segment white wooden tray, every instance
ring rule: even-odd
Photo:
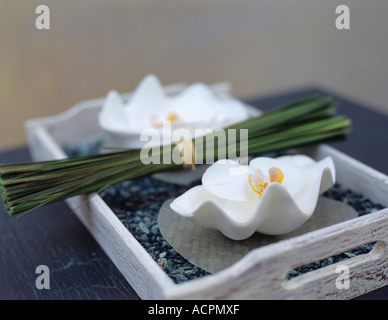
[[[125,227],[98,194],[85,205],[79,207],[85,200],[85,196],[78,196],[65,200],[71,209],[79,208],[75,213],[141,298],[146,299],[347,299],[358,296],[388,284],[388,209],[382,210],[253,250],[233,265],[215,274],[177,284],[167,275]],[[30,120],[25,123],[31,156],[34,161],[65,158],[66,156],[61,146],[74,144],[77,140],[92,141],[103,135],[98,126],[97,117],[104,98],[81,102],[66,112],[55,116]],[[330,155],[335,163],[337,174],[337,181],[342,185],[362,194],[375,202],[388,208],[388,177],[327,145],[321,145],[311,148],[299,149],[298,152],[307,154],[318,160]],[[356,256],[348,260],[333,264],[286,281],[287,274],[291,269],[377,241],[372,251],[367,254]],[[348,289],[337,289],[336,280],[341,275],[335,271],[339,264],[349,267],[350,285]],[[166,91],[172,94],[184,89],[184,83],[165,87]],[[225,90],[224,84],[217,84],[212,87],[215,91]],[[129,98],[130,93],[122,95]]]

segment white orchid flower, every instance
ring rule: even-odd
[[[222,160],[218,161],[208,168],[202,178],[202,184],[192,188],[172,202],[170,206],[173,211],[192,222],[203,227],[218,229],[226,236],[235,240],[240,240],[248,238],[255,232],[272,235],[284,234],[295,230],[308,220],[315,210],[319,196],[333,185],[335,181],[335,169],[332,159],[328,157],[318,162],[305,155],[292,155],[275,158],[259,157],[250,161],[249,166],[243,166],[232,160]]]
[[[167,95],[157,77],[153,75],[148,75],[141,82],[128,101],[124,102],[120,95],[115,91],[109,92],[105,100],[99,116],[99,125],[109,136],[111,146],[129,148],[142,148],[146,142],[140,140],[141,133],[145,130],[153,129],[161,135],[163,124],[167,122],[171,125],[172,130],[183,128],[191,130],[193,138],[195,129],[218,129],[248,119],[250,114],[246,106],[240,101],[227,96],[221,97],[215,95],[209,87],[201,83],[191,85],[178,94],[173,96]],[[167,136],[160,140],[160,144],[171,143]]]

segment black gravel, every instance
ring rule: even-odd
[[[159,209],[166,200],[179,196],[192,187],[192,185],[187,187],[179,186],[167,183],[148,177],[123,182],[107,188],[99,194],[124,225],[165,272],[177,283],[205,276],[210,273],[192,264],[175,251],[160,233],[158,225],[158,217]],[[324,196],[339,201],[347,203],[355,209],[360,216],[383,209],[382,205],[374,203],[360,194],[345,188],[336,183],[331,189],[324,193]],[[302,274],[369,252],[373,249],[375,243],[369,243],[340,254],[317,261],[295,268],[288,273],[286,280],[294,278]],[[101,141],[93,144],[80,142],[73,146],[63,148],[69,156],[85,155],[98,152]],[[286,153],[267,154],[266,156],[278,156]]]
[[[166,273],[177,283],[207,275],[207,272],[191,264],[171,247],[161,234],[158,225],[158,215],[161,205],[168,199],[179,196],[189,189],[186,187],[182,187],[165,183],[149,177],[145,177],[129,181],[127,181],[105,189],[100,195],[125,226]]]

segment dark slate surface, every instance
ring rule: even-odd
[[[45,206],[20,218],[11,217],[6,213],[2,202],[0,206],[0,299],[19,299],[53,299],[57,300],[68,299],[140,299],[135,292],[74,214],[70,210],[63,201]],[[0,163],[22,162],[29,161],[28,148],[21,148],[0,154]],[[34,284],[39,274],[34,273],[38,265],[45,265],[49,267],[50,273],[50,290],[38,290]]]
[[[63,202],[45,206],[28,214],[21,218],[9,217],[0,203],[0,299],[11,299],[16,300],[53,299],[57,300],[66,299],[140,299],[117,269],[76,217]],[[342,151],[386,174],[388,173],[387,149],[388,117],[377,112],[367,109],[352,101],[330,93],[340,100],[339,112],[353,119],[353,130],[347,141],[334,143],[332,145]],[[248,102],[264,110],[287,103],[314,91],[313,88],[257,99],[253,99]],[[0,153],[0,163],[12,163],[29,161],[28,150],[24,147]],[[47,265],[50,270],[50,290],[38,290],[35,285],[36,278],[40,276],[34,272],[39,265]],[[368,300],[373,299],[388,300],[388,285],[358,298]]]
[[[285,93],[277,96],[273,96],[250,100],[249,103],[263,110],[268,110],[275,107],[288,103],[312,93],[316,92],[334,97],[339,100],[338,113],[345,115],[352,120],[352,131],[346,141],[331,143],[331,145],[356,159],[361,161],[381,172],[388,174],[388,143],[387,139],[388,135],[388,116],[363,106],[349,99],[343,97],[332,92],[327,92],[313,88]]]

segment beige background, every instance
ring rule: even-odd
[[[79,101],[104,96],[111,88],[123,92],[132,91],[143,77],[150,72],[158,75],[163,84],[202,81],[208,83],[226,80],[231,81],[236,97],[245,98],[315,85],[337,92],[381,111],[388,113],[388,0],[324,0],[282,0],[209,0],[205,1],[161,0],[124,1],[88,0],[0,0],[0,148],[7,148],[25,144],[23,122],[27,119],[55,114],[64,111]],[[51,29],[38,31],[35,27],[35,8],[40,4],[48,5],[51,12]],[[350,30],[336,30],[335,25],[335,7],[341,3],[350,6]]]

